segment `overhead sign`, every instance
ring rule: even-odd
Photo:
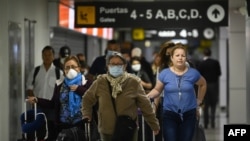
[[[145,35],[144,30],[143,28],[135,28],[137,29],[133,29],[132,34],[132,38],[135,40],[144,40],[145,37],[143,36]]]
[[[214,26],[228,26],[228,1],[170,1],[166,2],[162,1],[146,2],[112,2],[75,2],[75,27],[123,27],[146,28],[168,28],[181,27]]]
[[[208,27],[206,28],[176,28],[158,29],[144,29],[142,33],[141,31],[138,35],[138,30],[140,31],[139,29],[136,28],[132,30],[133,38],[131,39],[136,40],[152,40],[157,39],[157,40],[162,38],[163,39],[203,39],[210,40],[215,39],[215,28]],[[142,34],[143,32],[143,35],[140,34]],[[142,29],[140,30],[142,31]],[[136,32],[137,34],[135,34]],[[142,38],[139,38],[140,37]]]

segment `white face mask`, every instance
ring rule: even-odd
[[[72,69],[70,69],[66,75],[66,76],[68,79],[72,79],[76,77],[78,73],[76,70]]]
[[[84,71],[84,75],[87,75],[88,74],[88,70],[86,68]]]
[[[60,58],[60,59],[61,64],[65,64],[64,63],[65,58]]]
[[[186,60],[185,64],[189,69],[190,67],[190,65]]]
[[[133,70],[134,71],[138,72],[141,68],[141,64],[136,64],[131,66]]]

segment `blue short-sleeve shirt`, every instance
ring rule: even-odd
[[[188,68],[187,73],[186,71],[183,75],[179,76],[174,73],[168,68],[163,70],[162,70],[159,75],[159,81],[161,81],[164,85],[164,98],[163,109],[166,110],[172,111],[178,113],[183,113],[197,107],[196,96],[194,86],[201,76],[199,72],[196,69],[192,68]]]

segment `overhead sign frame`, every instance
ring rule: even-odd
[[[211,40],[215,39],[216,36],[215,33],[218,29],[214,27],[200,27],[198,28],[170,28],[152,29],[154,28],[149,29],[133,28],[132,31],[132,39],[140,41],[141,40],[146,40],[171,39],[175,38],[176,39],[202,39]]]
[[[117,27],[121,28],[123,27],[146,28],[163,28],[186,27],[223,26],[228,26],[228,1],[170,1],[166,2],[162,1],[152,2],[91,2],[75,2],[75,27]]]

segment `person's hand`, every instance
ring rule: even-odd
[[[37,98],[34,96],[28,96],[26,100],[28,102],[31,104],[37,103]]]
[[[159,130],[154,130],[153,133],[155,135],[159,134]]]
[[[201,107],[199,105],[196,109],[196,117],[199,121],[201,114]]]
[[[147,96],[147,99],[148,97],[151,101],[152,97],[150,94],[145,95]]]
[[[83,120],[89,122],[91,122],[92,118],[89,116],[83,116]]]
[[[76,90],[78,87],[78,85],[70,85],[72,86],[68,86],[70,87],[70,91],[76,91]]]
[[[155,103],[154,102],[153,110],[155,114],[157,111],[157,107]]]
[[[33,90],[29,89],[28,91],[27,89],[27,95],[30,96],[34,96]]]
[[[145,82],[141,80],[141,84],[143,87],[147,84]]]
[[[202,100],[197,99],[197,105],[200,106],[201,106],[202,102]]]

